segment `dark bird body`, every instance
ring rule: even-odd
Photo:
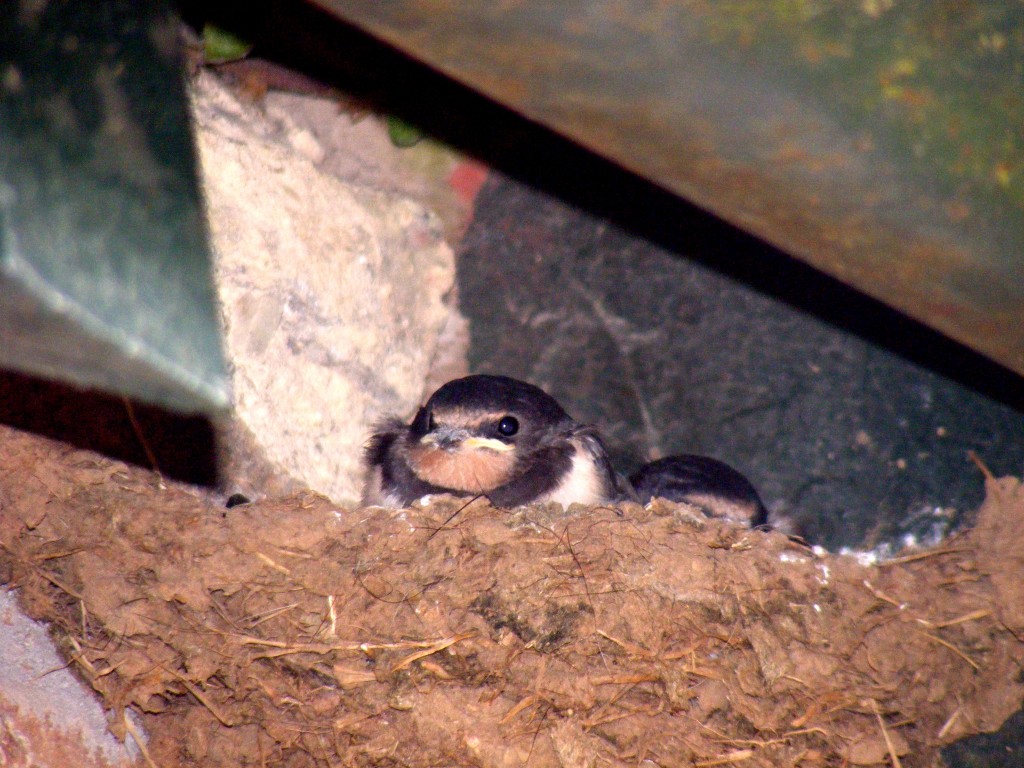
[[[711,517],[727,519],[754,527],[768,525],[768,512],[753,485],[739,472],[724,462],[704,456],[686,454],[672,456],[648,463],[629,478],[642,504],[654,498],[664,498],[671,501],[688,503],[698,507]]]
[[[549,394],[530,384],[503,376],[475,375],[451,381],[437,390],[408,425],[396,419],[382,423],[368,442],[365,455],[368,474],[363,503],[400,508],[427,494],[484,495],[496,506],[509,508],[539,502],[603,504],[630,497],[628,486],[615,475],[599,435],[593,428],[576,423]]]

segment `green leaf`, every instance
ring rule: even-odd
[[[239,60],[247,56],[253,48],[253,44],[228,31],[208,22],[204,25],[203,34],[204,57],[207,63],[218,64]]]
[[[387,116],[387,122],[389,137],[394,146],[401,148],[405,148],[412,147],[424,138],[424,133],[418,128],[394,116]]]

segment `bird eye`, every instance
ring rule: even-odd
[[[498,432],[502,435],[508,437],[515,435],[519,430],[519,422],[514,416],[505,416],[498,422]]]
[[[436,420],[432,411],[428,416],[427,425],[427,432],[433,432],[437,427]]]

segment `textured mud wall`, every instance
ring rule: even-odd
[[[783,765],[884,764],[899,755],[904,766],[931,766],[940,746],[972,732],[995,729],[1019,704],[1024,691],[1024,545],[1015,533],[1024,508],[1024,487],[1017,479],[990,480],[977,527],[932,551],[917,552],[882,566],[861,566],[853,558],[814,554],[778,534],[763,534],[707,520],[688,507],[627,505],[621,509],[529,508],[512,513],[449,499],[403,511],[346,508],[310,494],[224,510],[145,471],[5,429],[0,438],[0,557],[30,614],[50,620],[75,666],[118,718],[124,707],[142,713],[156,765],[392,765],[541,766],[722,764]]]

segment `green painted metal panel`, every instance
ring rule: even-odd
[[[165,3],[106,0],[88,3],[5,3],[0,10],[0,365],[84,386],[104,389],[185,412],[216,412],[228,406],[228,393],[203,215],[179,56],[177,20]]]

